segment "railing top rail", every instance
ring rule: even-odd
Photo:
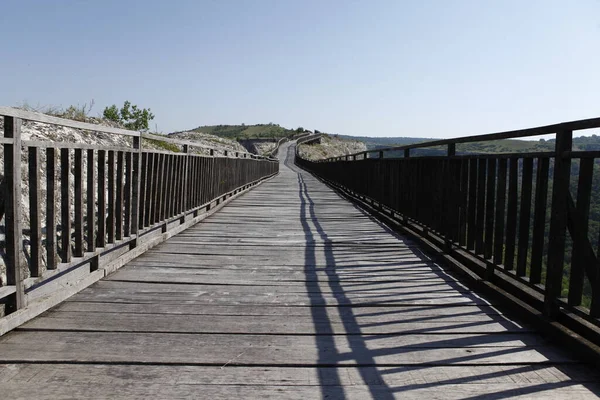
[[[589,119],[579,120],[559,123],[545,126],[530,128],[501,132],[479,135],[475,135],[458,138],[436,140],[417,143],[407,145],[375,149],[363,151],[348,155],[353,156],[369,153],[404,150],[431,147],[454,144],[458,144],[509,139],[514,139],[526,137],[553,134],[568,131],[572,131],[596,128],[600,128],[600,118],[593,118]]]
[[[154,135],[146,133],[141,133],[141,137],[145,139],[153,140],[157,140],[169,143],[180,145],[186,145],[192,147],[200,148],[218,150],[211,147],[203,145],[197,142],[170,138],[167,136]],[[226,150],[230,153],[247,154],[253,156],[254,158],[267,159],[271,159],[268,157],[262,156],[251,153],[245,151],[235,150]]]
[[[30,121],[55,125],[110,134],[124,135],[134,137],[138,137],[151,140],[157,140],[177,145],[194,147],[198,148],[218,150],[193,141],[189,141],[170,138],[166,136],[154,135],[147,133],[112,127],[83,122],[52,116],[38,112],[27,111],[12,107],[0,106],[0,116],[12,117]],[[272,158],[257,155],[244,151],[227,150],[231,153],[247,154],[256,158],[274,161]]]
[[[27,111],[10,107],[0,106],[0,116],[5,116],[18,118],[31,121],[56,125],[86,130],[91,130],[104,133],[124,135],[136,137],[140,137],[140,132],[94,124],[67,119],[48,115],[38,112]]]

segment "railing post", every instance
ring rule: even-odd
[[[209,151],[209,154],[212,158],[214,155],[214,149],[211,148]]]
[[[563,159],[563,153],[572,150],[572,131],[565,131],[556,133],[555,158],[552,197],[552,204],[549,236],[548,257],[547,274],[544,304],[544,314],[551,317],[558,311],[558,306],[556,300],[561,296],[565,251],[566,232],[568,220],[568,201],[570,180],[571,164],[571,159],[567,158]]]
[[[31,243],[30,250],[30,276],[35,277],[39,277],[41,272],[42,258],[42,239],[41,228],[42,224],[41,219],[42,215],[41,208],[41,194],[39,174],[40,168],[40,153],[38,147],[29,147],[28,152],[29,170],[28,168],[29,178],[29,197],[30,219],[30,239]]]
[[[12,117],[4,117],[4,137],[13,139],[12,142],[4,145],[5,196],[6,200],[5,207],[5,233],[7,264],[6,274],[7,278],[7,285],[15,286],[16,290],[14,297],[7,305],[6,315],[25,306],[25,300],[22,270],[23,261],[22,246],[22,219],[21,161],[22,152],[21,131],[21,119]]]
[[[183,185],[183,215],[180,222],[183,223],[185,222],[185,216],[187,211],[189,207],[188,205],[189,201],[188,197],[188,193],[189,181],[188,183],[190,159],[189,150],[189,145],[185,144],[187,145],[183,145],[183,153],[185,153],[184,164],[184,173],[182,187]]]
[[[379,158],[382,159],[384,158],[384,153],[383,151],[379,151]]]
[[[447,156],[450,157],[455,156],[456,152],[456,144],[454,143],[449,143],[447,147]]]
[[[409,158],[410,156],[410,149],[404,149],[404,158]]]
[[[134,150],[132,157],[132,189],[130,235],[135,235],[135,239],[130,243],[130,248],[136,247],[139,243],[139,219],[141,203],[140,195],[141,175],[141,158],[142,150],[141,137],[137,136],[133,138],[132,146]]]
[[[443,192],[444,198],[444,203],[447,208],[445,213],[444,220],[445,229],[444,230],[444,243],[445,251],[449,253],[452,252],[452,239],[448,227],[452,224],[449,222],[450,215],[454,210],[454,197],[452,194],[456,187],[446,187]],[[457,183],[451,180],[450,179],[451,169],[450,160],[446,160],[444,166],[444,179],[447,179],[446,184],[449,185],[454,185]],[[447,158],[455,156],[455,143],[450,143],[447,147]],[[406,155],[406,150],[410,150],[405,148],[405,157]]]

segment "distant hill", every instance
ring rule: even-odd
[[[498,153],[521,152],[535,152],[554,151],[555,139],[546,140],[542,139],[538,140],[512,140],[506,139],[496,141],[459,144],[456,150],[458,154],[469,154],[478,153],[483,154]],[[364,142],[368,150],[391,147],[401,146],[435,140],[430,138],[392,137],[378,138],[358,136],[338,135],[343,138],[357,140]],[[574,151],[581,150],[600,150],[600,136],[595,135],[588,137],[578,137],[573,139],[573,147]],[[431,155],[442,154],[447,150],[441,146],[429,148],[414,150],[414,155]]]
[[[278,125],[270,123],[271,124],[241,125],[218,125],[200,126],[190,131],[200,132],[234,140],[273,138],[277,139],[295,133],[295,130],[285,128]]]
[[[338,135],[341,138],[351,140],[356,140],[364,142],[368,150],[387,147],[392,147],[405,145],[428,141],[437,140],[430,138],[398,137],[370,137],[360,136]]]

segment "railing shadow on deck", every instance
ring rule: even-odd
[[[317,265],[317,247],[307,245],[305,251],[305,275],[310,296],[320,365],[328,367],[326,375],[319,375],[323,398],[345,398],[339,368],[349,367],[348,361],[356,366],[364,365],[358,371],[363,384],[367,385],[372,399],[395,398],[393,394],[448,385],[493,382],[497,379],[520,381],[522,374],[541,372],[555,368],[565,375],[564,381],[539,384],[466,397],[470,399],[506,399],[518,395],[537,394],[574,385],[581,385],[597,392],[596,377],[572,377],[572,370],[552,361],[535,365],[525,362],[508,363],[503,365],[481,363],[485,358],[516,355],[520,352],[534,350],[550,361],[555,354],[535,340],[529,341],[518,335],[524,347],[503,347],[502,343],[510,338],[511,333],[527,334],[528,330],[507,319],[503,315],[491,313],[489,322],[449,323],[436,328],[410,330],[381,334],[364,334],[365,328],[397,323],[392,321],[375,324],[359,323],[360,317],[375,316],[368,311],[374,307],[394,303],[394,299],[387,300],[382,296],[376,295],[364,304],[352,306],[351,296],[364,290],[356,288],[370,285],[364,280],[374,270],[360,271],[366,267],[381,267],[378,272],[389,272],[392,278],[395,271],[411,269],[412,264],[427,264],[436,276],[443,279],[452,292],[457,292],[477,306],[477,314],[496,309],[490,305],[478,306],[484,300],[467,289],[417,248],[411,247],[411,254],[418,255],[419,261],[405,261],[398,259],[396,250],[393,257],[383,257],[375,264],[347,265],[339,254],[335,253],[327,233],[321,225],[301,170],[288,162],[292,158],[289,153],[285,163],[298,174],[299,196],[301,203],[300,216],[307,244],[322,241],[324,248],[325,265]],[[432,347],[461,348],[468,350],[473,344],[472,337],[444,339],[444,333],[437,331],[456,329],[467,336],[472,333],[479,335],[477,346],[488,345],[499,349],[481,354],[472,354],[439,360],[422,365],[392,366],[377,362],[376,358],[380,357],[427,350]],[[404,336],[410,334],[433,334],[440,339],[424,344],[409,345],[372,350],[368,343],[378,339]],[[421,379],[414,379],[415,375],[428,375],[433,368],[458,368],[475,365],[489,366],[485,372],[468,376]],[[344,333],[349,335],[350,354],[340,354],[336,347],[336,336],[328,312],[339,312],[343,317]],[[389,313],[417,313],[438,308],[439,305],[417,304],[426,298],[415,297],[409,311],[404,307]],[[476,330],[469,332],[469,328],[487,324],[500,324],[507,333]],[[401,241],[395,232],[359,207],[353,206],[363,215]],[[430,322],[448,317],[443,315],[431,315],[407,319],[403,317],[402,322]],[[327,284],[335,300],[334,304],[328,303],[319,286],[320,282]],[[354,270],[352,283],[343,283],[337,272],[350,269]],[[389,379],[395,374],[407,374],[403,384],[394,384],[395,379]],[[425,289],[412,292],[402,292],[402,295],[416,295],[433,292]],[[326,272],[326,281],[319,280],[318,271]],[[417,274],[415,289],[422,288]],[[372,294],[372,290],[367,287],[364,291]]]
[[[315,162],[302,159],[296,152],[295,164],[313,173],[384,219],[417,238],[451,263],[458,265],[482,287],[513,298],[512,303],[529,313],[538,324],[552,334],[566,339],[582,356],[596,362],[600,359],[600,256],[600,231],[591,211],[600,206],[600,198],[591,195],[600,180],[600,151],[579,151],[573,147],[573,132],[600,128],[600,118],[596,118],[514,131],[421,143],[393,148],[379,149]],[[553,152],[478,154],[461,152],[461,144],[527,137],[554,134]],[[429,148],[427,155],[415,156],[414,151]]]
[[[3,147],[3,175],[0,214],[4,215],[4,243],[0,250],[6,271],[6,280],[0,288],[0,317],[0,335],[47,309],[69,293],[63,287],[72,286],[81,289],[113,271],[156,244],[199,221],[234,196],[279,172],[279,162],[275,159],[247,153],[213,149],[194,142],[64,119],[7,107],[0,107],[4,134],[0,141]],[[31,140],[37,130],[50,124],[76,133],[90,143]],[[55,294],[49,283],[62,279]],[[158,141],[168,144],[167,149],[151,146]],[[108,138],[111,145],[99,145],[97,141]]]

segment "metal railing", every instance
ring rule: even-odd
[[[9,314],[25,307],[48,282],[87,265],[92,273],[136,250],[137,255],[150,244],[166,238],[165,234],[197,222],[202,213],[241,191],[278,172],[280,166],[276,160],[247,153],[208,149],[209,156],[193,153],[194,147],[205,147],[194,142],[177,140],[121,129],[63,119],[7,107],[0,107],[4,125],[4,137],[0,139],[4,150],[3,212],[5,216],[4,262],[6,269],[6,282],[0,288],[0,303],[4,303],[4,313]],[[22,120],[130,138],[129,146],[108,146],[50,141],[22,141]],[[179,152],[146,149],[142,147],[143,139],[160,140],[178,148]]]

